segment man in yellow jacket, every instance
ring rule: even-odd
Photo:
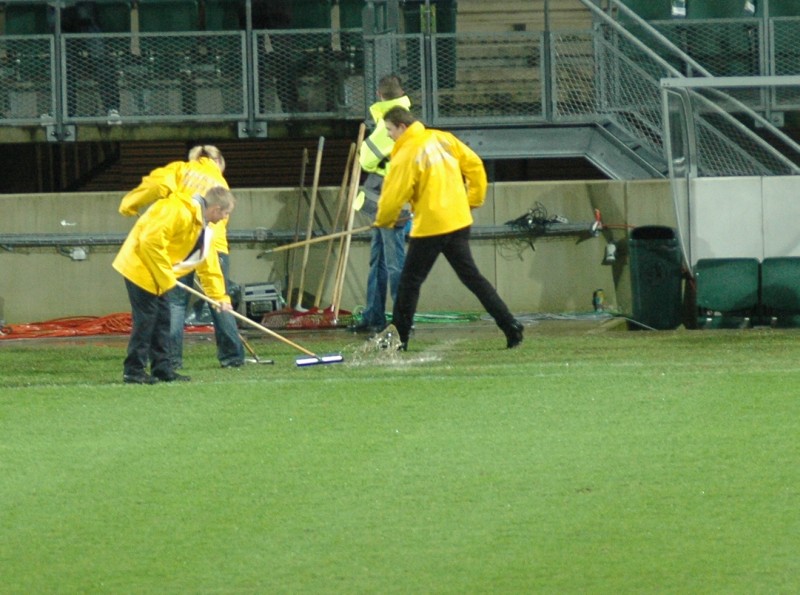
[[[120,213],[127,216],[137,215],[154,202],[175,192],[179,192],[191,195],[198,193],[203,197],[212,187],[219,186],[228,189],[228,184],[224,177],[225,161],[219,149],[213,145],[198,145],[189,150],[188,161],[177,161],[156,169],[143,178],[139,186],[124,196],[119,207]],[[238,367],[244,364],[244,349],[234,317],[228,313],[212,311],[211,312],[214,328],[218,359],[222,367]],[[189,296],[184,290],[176,290],[170,296],[171,322],[171,350],[174,369],[183,368],[183,344],[184,326]],[[214,244],[226,284],[226,290],[230,293],[229,268],[230,264],[227,237],[227,217],[212,225],[214,232]],[[195,277],[192,272],[180,281],[191,286]]]
[[[369,270],[367,282],[366,304],[360,323],[353,327],[354,332],[379,332],[386,326],[385,309],[388,288],[394,303],[396,299],[400,276],[405,260],[405,229],[408,212],[392,229],[373,228],[370,249]],[[380,78],[377,93],[380,100],[370,106],[370,114],[375,122],[375,128],[361,146],[359,157],[361,169],[368,174],[363,185],[364,203],[360,211],[374,219],[383,182],[389,167],[389,159],[394,143],[386,130],[383,117],[388,110],[398,106],[410,110],[411,102],[402,87],[400,79],[395,75],[388,75]]]
[[[514,317],[495,289],[476,267],[469,245],[470,228],[473,222],[471,210],[483,205],[487,188],[487,179],[482,161],[470,148],[450,133],[427,128],[404,108],[393,108],[384,115],[387,130],[395,142],[391,157],[391,167],[384,182],[375,222],[377,227],[389,227],[395,225],[405,204],[410,203],[413,216],[410,240],[393,313],[393,322],[397,329],[402,348],[406,350],[422,284],[431,270],[439,254],[443,254],[462,282],[477,298],[506,336],[508,349],[518,346],[523,341],[523,326]]]
[[[225,283],[213,243],[213,224],[229,216],[236,202],[229,190],[218,186],[208,191],[205,196],[175,193],[153,204],[137,221],[111,265],[123,276],[131,305],[133,324],[123,368],[124,383],[151,384],[160,381],[190,380],[187,376],[177,374],[173,368],[170,351],[170,309],[167,294],[176,287],[176,279],[196,269],[205,294],[219,302],[223,311],[231,310],[230,298],[226,294]],[[149,362],[150,374],[146,373]]]

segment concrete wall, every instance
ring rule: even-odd
[[[577,237],[538,238],[534,250],[524,241],[498,240],[473,240],[473,250],[479,266],[516,313],[590,311],[593,290],[603,288],[607,302],[629,313],[631,301],[626,244],[628,227],[654,224],[676,226],[668,181],[645,181],[550,182],[500,183],[491,185],[484,208],[475,211],[475,226],[496,226],[521,216],[540,202],[550,215],[565,216],[571,223],[592,222],[597,207],[608,227],[597,237],[578,241]],[[30,322],[69,316],[96,316],[130,310],[121,277],[110,267],[118,247],[89,247],[87,259],[77,262],[52,247],[0,249],[0,316],[8,323]],[[123,193],[94,193],[88,194],[0,195],[0,234],[93,234],[126,233],[134,222],[117,214],[117,206]],[[236,189],[237,207],[231,218],[230,229],[295,230],[298,203],[302,205],[300,229],[305,230],[307,213],[304,202],[299,203],[297,189]],[[477,300],[461,285],[443,259],[435,267],[422,292],[419,311],[480,311]],[[275,253],[266,258],[256,258],[269,244],[232,244],[232,278],[239,283],[286,281],[287,252]],[[369,244],[353,242],[341,304],[348,311],[364,304]],[[305,291],[315,294],[325,267],[326,244],[319,244],[310,249]],[[617,243],[617,262],[611,266],[602,264],[607,241]],[[334,264],[330,263],[325,274],[326,284],[321,305],[329,306]],[[335,216],[337,189],[323,189],[324,203]],[[359,214],[354,222],[356,226],[370,223]],[[328,223],[324,210],[320,209],[322,219]],[[299,249],[295,261],[303,260]],[[294,284],[298,286],[299,265]]]

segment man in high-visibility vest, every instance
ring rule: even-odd
[[[357,332],[380,332],[386,325],[385,308],[388,288],[394,301],[397,296],[400,276],[405,260],[405,233],[409,210],[404,215],[393,228],[372,228],[369,268],[367,284],[366,306],[362,313],[361,321],[352,328]],[[376,127],[362,145],[359,156],[361,168],[367,175],[363,188],[363,204],[359,209],[371,219],[377,213],[382,184],[390,166],[389,160],[394,144],[386,129],[383,117],[388,110],[399,107],[409,110],[411,106],[410,100],[403,90],[400,79],[395,75],[387,75],[380,80],[377,91],[379,101],[370,106],[370,112]]]

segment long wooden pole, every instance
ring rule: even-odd
[[[344,204],[348,187],[350,170],[355,150],[355,145],[351,144],[344,172],[337,197],[337,205],[335,218],[331,220],[332,230],[335,231],[339,224],[339,220],[344,209]],[[318,284],[314,306],[318,310],[320,306],[327,278],[329,264],[333,249],[333,237],[328,240],[323,269]]]
[[[302,156],[301,173],[300,179],[299,194],[296,209],[296,217],[294,234],[293,239],[294,243],[298,240],[300,224],[300,200],[305,192],[305,182],[307,165],[309,160],[308,149],[304,147]],[[289,309],[291,309],[292,297],[294,286],[295,252],[287,258],[287,266],[288,272],[286,300]]]
[[[306,240],[311,239],[314,220],[314,214],[318,189],[319,185],[319,181],[325,138],[320,136],[318,144],[312,188],[309,210],[309,214],[306,231]],[[302,302],[303,298],[306,272],[309,256],[310,244],[306,244],[303,255],[298,292],[297,304],[295,309],[299,311],[303,310]]]
[[[302,240],[288,244],[281,245],[264,251],[260,254],[267,254],[295,249],[309,245],[332,240],[350,235],[352,235],[370,230],[374,226],[370,225],[369,225],[349,230],[344,230],[306,240]]]
[[[257,329],[262,331],[307,355],[320,359],[317,355],[305,348],[286,338],[274,331],[256,322],[234,310],[230,310],[229,313],[239,320]],[[186,291],[205,301],[219,309],[220,303],[193,288],[186,285],[179,281],[177,285]]]
[[[334,294],[335,298],[333,305],[334,316],[333,317],[334,322],[338,321],[340,305],[348,259],[355,212],[353,205],[358,190],[360,178],[360,163],[358,158],[365,134],[366,128],[363,122],[359,128],[355,152],[355,157],[351,174],[350,185],[347,202],[348,221],[346,231],[352,232],[343,238],[344,246],[341,256],[340,265],[340,271],[337,288]]]

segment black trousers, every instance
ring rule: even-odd
[[[397,329],[401,341],[407,342],[418,303],[421,286],[429,274],[439,254],[443,254],[461,282],[476,296],[486,311],[492,316],[499,327],[505,330],[515,321],[514,316],[489,282],[479,271],[474,261],[469,244],[470,226],[447,234],[410,239],[393,312],[393,323]]]
[[[125,283],[132,309],[132,328],[125,360],[123,374],[135,376],[145,373],[149,362],[152,375],[162,378],[172,376],[174,372],[170,357],[170,308],[167,294],[157,296],[146,291],[125,278]]]

